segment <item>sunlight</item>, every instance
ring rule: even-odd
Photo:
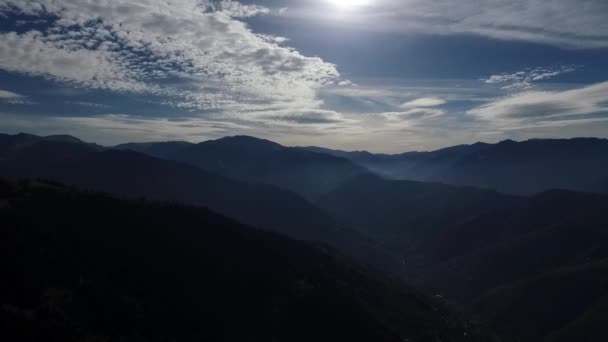
[[[331,3],[336,6],[344,8],[352,8],[359,7],[367,5],[372,1],[370,0],[327,0]]]

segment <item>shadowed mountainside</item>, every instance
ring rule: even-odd
[[[320,207],[341,221],[369,236],[379,243],[382,247],[403,255],[413,254],[443,230],[467,221],[480,215],[494,210],[513,206],[524,198],[506,195],[491,191],[433,183],[387,180],[375,175],[365,175],[349,181],[320,199],[317,203]]]
[[[558,190],[546,191],[530,197],[510,195],[470,187],[387,179],[365,172],[358,175],[348,166],[345,179],[336,181],[339,168],[318,152],[292,153],[292,149],[267,141],[245,137],[233,137],[196,145],[187,143],[136,145],[151,154],[164,155],[199,147],[204,153],[185,153],[191,156],[203,156],[209,168],[225,177],[186,163],[160,159],[132,151],[107,150],[72,139],[51,139],[20,135],[0,137],[0,174],[18,177],[45,177],[88,188],[130,196],[173,201],[203,206],[257,227],[269,229],[298,239],[321,242],[361,261],[401,275],[413,284],[486,322],[502,335],[515,341],[534,342],[598,341],[604,339],[603,323],[607,311],[608,285],[608,215],[608,195]],[[523,143],[508,141],[496,145],[480,144],[450,148],[439,152],[405,154],[427,165],[450,165],[435,171],[474,167],[491,172],[478,182],[492,182],[495,176],[506,177],[500,187],[516,181],[503,172],[522,173],[522,185],[540,178],[538,163],[556,168],[554,173],[533,186],[557,184],[591,184],[594,191],[608,184],[599,155],[604,139],[574,139],[561,141],[536,140]],[[306,156],[278,166],[286,173],[294,173],[287,165],[300,165],[311,183],[316,172],[319,155],[330,171],[329,182],[308,193],[309,198],[316,198],[314,205],[292,192],[270,185],[260,185],[268,159],[281,160],[276,153],[287,149],[290,156]],[[357,152],[358,158],[398,158]],[[539,159],[539,155],[548,145],[556,149]],[[580,162],[581,173],[572,171],[573,160]],[[278,186],[286,188],[296,183],[274,181]],[[564,158],[564,168],[554,163],[560,155]],[[501,165],[507,162],[512,166],[504,171]],[[570,180],[566,179],[565,171],[573,172]],[[0,207],[6,207],[8,202],[0,200]],[[227,151],[224,159],[220,151]]]
[[[173,341],[404,341],[488,341],[492,339],[449,313],[439,305],[414,291],[320,249],[276,235],[252,229],[204,209],[152,202],[119,200],[102,194],[78,192],[60,185],[41,182],[11,182],[0,180],[0,261],[3,271],[3,280],[0,284],[0,336],[7,341]]]
[[[603,327],[597,323],[605,312],[608,293],[608,269],[605,264],[608,259],[608,196],[564,191],[550,191],[538,195],[514,206],[482,215],[461,225],[457,225],[438,234],[426,250],[426,261],[410,272],[424,278],[425,286],[461,303],[487,320],[500,334],[522,341],[571,341],[601,341],[606,334]]]
[[[198,168],[177,162],[159,159],[131,151],[108,150],[97,152],[87,144],[42,142],[21,150],[10,159],[0,160],[0,175],[22,178],[46,178],[91,189],[129,196],[180,202],[206,207],[247,224],[275,231],[299,239],[323,242],[363,262],[387,269],[396,269],[396,260],[386,252],[374,248],[370,240],[354,231],[337,224],[330,216],[294,193],[268,185],[244,183],[207,172]],[[45,157],[39,157],[42,149]]]

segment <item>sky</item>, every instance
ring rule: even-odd
[[[0,133],[68,134],[107,146],[127,142],[182,140],[196,142],[232,135],[252,135],[288,145],[313,145],[339,149],[394,153],[416,150],[431,150],[459,144],[537,138],[608,137],[608,0],[283,0],[215,1],[205,0],[0,0]]]

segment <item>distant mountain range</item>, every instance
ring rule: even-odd
[[[363,152],[345,152],[313,147],[302,149],[332,155],[348,159],[378,174],[392,179],[440,182],[448,184],[480,187],[512,194],[528,195],[552,189],[565,189],[578,191],[607,192],[608,176],[608,139],[578,138],[558,140],[537,139],[520,142],[508,140],[495,144],[480,143],[452,147],[431,152],[410,152],[396,155],[374,154]]]
[[[113,148],[121,150],[131,150],[151,155],[156,157],[178,161],[190,164],[211,172],[242,181],[253,183],[272,184],[295,192],[309,199],[315,199],[332,190],[344,182],[368,172],[365,168],[358,166],[346,159],[299,149],[286,147],[270,141],[244,136],[236,136],[194,144],[179,142],[132,144],[119,145]]]
[[[87,189],[99,190],[129,197],[168,201],[205,207],[243,223],[305,241],[317,248],[329,249],[398,277],[489,325],[509,341],[542,342],[583,341],[589,336],[595,341],[608,339],[602,324],[608,301],[608,196],[600,193],[608,190],[606,139],[537,140],[459,146],[434,152],[376,155],[364,152],[344,152],[313,148],[290,148],[265,140],[248,137],[232,137],[195,144],[182,142],[131,144],[106,149],[68,136],[42,137],[21,134],[13,136],[0,135],[0,175],[18,178],[46,178]]]

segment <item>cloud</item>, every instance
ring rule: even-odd
[[[476,0],[377,0],[362,10],[340,18],[341,23],[355,26],[359,29],[395,33],[414,33],[448,35],[471,34],[504,40],[533,42],[569,48],[608,48],[608,23],[606,19],[608,4],[605,0],[587,0],[583,2],[570,0],[486,0],[482,1]],[[318,20],[336,20],[324,11],[313,11],[301,6],[297,8],[295,3],[286,14],[301,17]]]
[[[72,48],[52,42],[49,37],[38,31],[30,31],[23,34],[12,32],[0,34],[0,68],[9,71],[19,72],[34,76],[41,76],[83,87],[121,91],[145,92],[149,87],[138,79],[138,68],[119,58],[113,58],[111,51],[105,49],[93,50],[82,48]]]
[[[436,97],[424,97],[404,102],[399,106],[399,110],[395,111],[381,113],[380,116],[389,121],[389,126],[409,127],[420,124],[427,119],[435,118],[445,115],[446,111],[437,107],[447,104],[447,101]]]
[[[69,105],[73,105],[100,109],[107,109],[112,107],[109,105],[91,102],[81,101],[66,101],[65,103]]]
[[[532,89],[533,83],[553,78],[563,74],[573,72],[577,70],[577,66],[563,66],[558,68],[542,68],[544,67],[526,69],[526,70],[513,73],[505,73],[494,75],[481,80],[487,84],[506,84],[501,89],[510,90]]]
[[[413,108],[405,111],[395,112],[388,112],[380,114],[385,118],[390,121],[408,121],[413,122],[425,119],[437,117],[444,115],[446,113],[443,109],[429,108]]]
[[[222,0],[220,1],[211,1],[203,2],[203,6],[205,6],[208,10],[213,11],[219,11],[224,12],[233,17],[240,18],[252,17],[263,14],[269,14],[271,13],[270,9],[262,6],[254,5],[244,5],[236,1],[228,0]]]
[[[402,104],[401,104],[400,108],[405,108],[403,109],[411,108],[415,108],[424,107],[422,108],[431,107],[435,107],[443,105],[447,103],[445,100],[438,98],[430,97],[426,97],[428,98],[421,98],[409,101]]]
[[[9,91],[4,90],[0,90],[0,103],[5,103],[15,105],[32,105],[37,104],[36,102],[32,101],[25,96]]]
[[[9,100],[23,98],[23,96],[19,94],[12,92],[4,90],[0,90],[0,100]]]
[[[0,15],[8,17],[15,12],[37,18],[53,18],[46,27],[23,32],[23,29],[0,33],[0,69],[45,78],[79,87],[160,96],[165,104],[193,111],[215,111],[232,115],[245,114],[250,107],[282,110],[296,107],[318,109],[321,103],[317,98],[318,90],[326,85],[342,81],[335,65],[316,57],[306,57],[293,48],[283,46],[286,38],[254,33],[240,18],[274,13],[270,9],[256,5],[245,5],[236,1],[174,0],[169,1],[143,0],[124,1],[116,0],[83,1],[65,0],[51,0],[29,1],[5,0],[0,5]]]
[[[504,120],[519,121],[527,119],[538,119],[574,115],[581,115],[594,114],[604,112],[608,112],[608,82],[604,82],[580,88],[563,91],[529,91],[523,92],[507,97],[499,99],[474,109],[468,111],[468,114],[484,120]]]
[[[319,125],[347,123],[353,121],[345,119],[343,115],[335,111],[315,109],[309,109],[307,110],[293,110],[276,112],[276,111],[265,113],[257,113],[254,117],[265,119],[262,121],[273,121],[283,125],[292,125],[296,124],[301,125]]]
[[[322,90],[326,94],[347,97],[356,97],[377,98],[392,97],[402,95],[399,90],[383,88],[374,86],[375,87],[370,87],[354,86],[349,86],[329,87]]]
[[[21,115],[5,113],[0,113],[4,133],[10,132],[17,133],[22,131],[24,127],[28,127],[28,132],[42,135],[61,134],[72,134],[83,138],[88,141],[109,145],[133,141],[170,140],[186,140],[196,142],[206,139],[224,136],[230,134],[251,134],[251,127],[228,122],[211,120],[206,118],[190,117],[172,119],[162,118],[151,118],[121,114],[106,114],[93,117],[84,116],[62,117],[53,117],[42,115]]]

